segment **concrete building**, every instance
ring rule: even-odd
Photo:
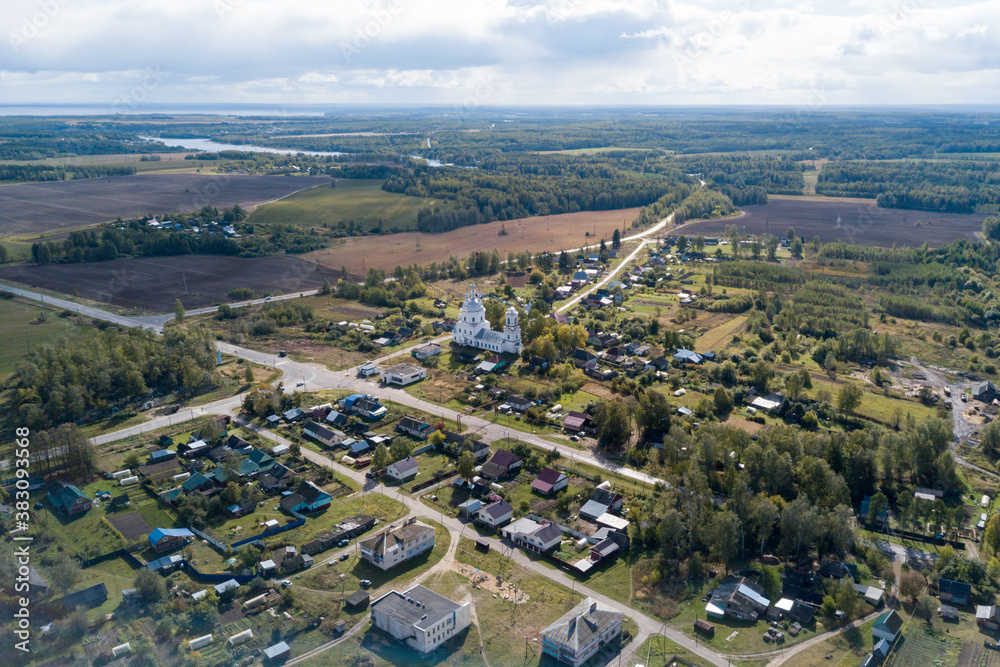
[[[427,377],[427,370],[423,367],[410,364],[399,364],[380,371],[380,378],[383,383],[392,385],[407,386],[423,379]]]
[[[394,590],[372,602],[370,610],[372,625],[419,652],[428,653],[470,626],[471,622],[470,603],[459,604],[418,585],[401,593]]]

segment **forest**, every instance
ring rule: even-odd
[[[679,156],[670,160],[685,173],[700,174],[708,186],[725,194],[738,206],[767,203],[767,194],[802,194],[804,186],[803,165],[786,157],[769,155],[752,155],[739,153],[724,155]]]
[[[152,332],[136,328],[125,330],[107,327],[88,336],[39,347],[31,351],[17,369],[15,380],[15,402],[20,422],[34,430],[69,422],[95,421],[137,401],[168,396],[176,392],[191,396],[215,386],[215,347],[210,332],[200,328],[189,331],[170,327],[161,338]]]
[[[477,169],[441,168],[416,169],[412,174],[389,177],[383,186],[383,190],[413,196],[439,198],[456,202],[451,210],[423,209],[418,215],[418,230],[440,232],[468,225],[527,217],[584,211],[621,209],[648,205],[671,193],[686,192],[691,186],[679,172],[636,175],[624,170],[617,160],[607,158],[521,155],[488,160]]]
[[[850,161],[826,164],[820,173],[816,189],[817,193],[833,196],[876,198],[880,207],[956,213],[975,213],[994,214],[1000,211],[1000,177],[996,162],[950,161],[897,161],[889,162]]]

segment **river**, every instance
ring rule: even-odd
[[[314,156],[337,156],[346,155],[350,153],[285,149],[281,149],[252,145],[246,145],[228,144],[200,138],[179,138],[140,136],[141,139],[160,142],[167,146],[210,152],[229,151],[239,151],[267,153],[285,155],[295,155],[300,154]],[[440,167],[452,165],[419,156],[410,156],[416,159],[424,160],[429,167]]]

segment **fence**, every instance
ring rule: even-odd
[[[306,521],[305,517],[300,516],[297,520],[282,526],[268,530],[258,534],[233,543],[230,547],[234,549],[245,544],[281,533],[304,525]]]
[[[247,584],[259,576],[258,574],[248,574],[210,573],[203,573],[199,571],[189,561],[183,560],[182,566],[192,577],[208,583],[221,583],[232,579],[237,581],[241,585]]]
[[[198,537],[208,542],[211,546],[224,555],[228,554],[230,550],[228,546],[198,529],[193,527],[188,528]]]
[[[439,474],[412,487],[410,492],[415,493],[434,485],[439,482],[454,476],[458,473],[453,469],[452,471],[446,471]]]
[[[128,548],[123,548],[88,559],[81,559],[81,568],[88,568],[101,563],[118,558],[123,558],[126,562],[135,567],[144,567],[144,564],[135,557]]]

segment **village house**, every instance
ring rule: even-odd
[[[888,610],[879,616],[873,625],[872,632],[874,638],[883,639],[892,644],[899,638],[903,624],[902,617],[893,610]]]
[[[55,481],[50,485],[47,496],[50,503],[58,513],[68,516],[73,516],[87,512],[92,508],[92,502],[79,488],[72,484],[60,481]]]
[[[531,485],[532,490],[542,495],[552,495],[567,487],[569,482],[568,476],[564,473],[546,467],[533,481]]]
[[[312,438],[321,444],[328,448],[333,448],[340,444],[347,437],[344,433],[326,427],[314,421],[311,420],[306,422],[304,429],[304,434]]]
[[[168,528],[156,528],[150,532],[148,538],[149,542],[153,549],[157,554],[161,554],[181,548],[194,538],[193,532],[185,528],[176,529]]]
[[[514,411],[522,413],[535,405],[534,401],[518,395],[510,395],[504,402]]]
[[[770,601],[762,595],[762,589],[745,577],[730,576],[725,579],[715,590],[706,606],[706,614],[718,618],[728,617],[746,621],[755,621],[767,611]]]
[[[503,525],[510,521],[513,511],[513,507],[505,500],[501,499],[481,508],[475,515],[475,520],[479,523],[495,528]]]
[[[976,621],[979,626],[994,631],[1000,630],[1000,609],[995,605],[983,605],[977,606],[976,613]]]
[[[568,432],[578,434],[586,433],[591,430],[590,423],[590,416],[584,413],[573,411],[567,413],[563,423],[563,429]]]
[[[257,481],[262,489],[269,492],[273,492],[281,490],[287,487],[291,482],[294,474],[286,467],[280,464],[276,464],[267,471],[257,477]]]
[[[621,511],[624,503],[624,497],[608,488],[596,488],[590,500],[581,507],[580,513],[580,517],[586,520],[594,522],[601,516],[606,513],[617,513]]]
[[[619,636],[622,630],[623,614],[591,598],[587,597],[570,611],[542,631],[542,652],[563,663],[575,667],[582,665],[613,640]]]
[[[548,522],[539,522],[527,517],[523,517],[502,528],[501,533],[504,538],[526,549],[542,553],[550,552],[561,544],[563,532],[556,525]]]
[[[379,403],[379,401],[370,395],[366,394],[353,394],[343,399],[342,404],[345,410],[350,413],[372,421],[383,418],[387,413],[387,409]]]
[[[411,456],[391,464],[386,469],[386,475],[398,482],[403,482],[414,478],[418,473],[418,463],[416,459]]]
[[[673,362],[680,364],[686,364],[701,365],[703,361],[702,355],[685,349],[678,349],[673,356]]]
[[[330,410],[327,415],[324,421],[330,426],[343,428],[348,424],[348,416],[336,410]]]
[[[409,417],[405,417],[396,424],[396,429],[416,439],[423,440],[427,439],[434,430],[428,423]]]
[[[90,609],[98,606],[104,603],[107,599],[107,590],[106,586],[103,582],[64,596],[62,603],[64,608],[68,611],[78,607],[84,607]]]
[[[942,603],[948,603],[963,606],[970,604],[971,596],[972,595],[971,584],[947,579],[941,578],[938,584],[939,598]]]
[[[519,456],[505,449],[499,449],[493,455],[482,467],[481,475],[489,479],[496,480],[515,475],[520,471],[523,461]]]
[[[285,511],[297,513],[305,513],[322,510],[328,508],[332,500],[332,496],[321,489],[311,482],[306,481],[296,491],[283,497],[279,504]]]
[[[435,532],[432,527],[410,520],[397,527],[391,527],[375,535],[358,542],[362,559],[383,570],[387,570],[432,549],[435,542]]]

